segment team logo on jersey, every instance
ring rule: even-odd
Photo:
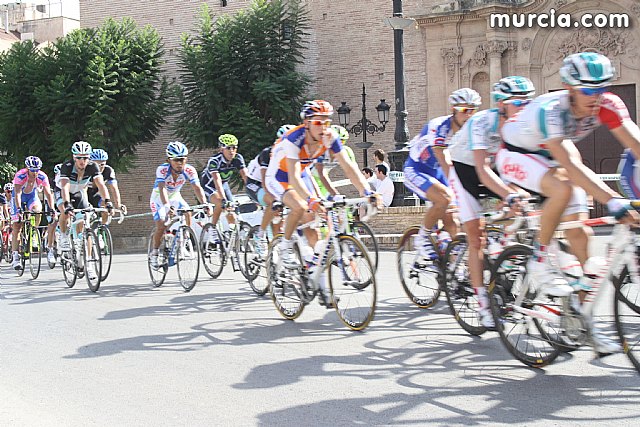
[[[504,164],[502,168],[502,174],[508,177],[510,177],[519,181],[525,181],[528,175],[526,171],[522,165],[515,163],[511,163],[512,159],[507,157]]]

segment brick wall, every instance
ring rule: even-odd
[[[336,106],[346,100],[352,109],[352,123],[360,118],[362,82],[367,85],[367,112],[370,119],[377,122],[375,107],[384,97],[391,106],[391,120],[385,132],[369,138],[375,144],[369,151],[369,157],[377,147],[393,151],[393,137],[395,129],[394,85],[393,31],[382,24],[383,17],[392,16],[392,2],[388,0],[349,1],[337,0],[307,0],[311,21],[308,49],[301,69],[313,79],[309,94],[328,100]],[[205,2],[216,15],[236,12],[250,5],[250,0],[230,0],[227,7],[222,7],[220,1],[175,0],[80,0],[81,27],[94,27],[102,24],[107,17],[119,19],[126,16],[134,19],[138,25],[153,25],[162,36],[166,51],[164,67],[168,76],[174,79],[178,74],[178,52],[181,34],[192,32],[196,25],[198,12]],[[168,141],[175,139],[169,123],[154,142],[140,146],[137,151],[138,158],[133,169],[118,176],[123,199],[131,214],[149,212],[148,202],[154,178],[155,168],[164,161],[164,148]],[[427,119],[425,63],[422,33],[414,29],[405,33],[405,67],[410,130],[413,135]],[[143,219],[129,220],[121,226],[114,226],[114,235],[132,244],[131,236],[146,236],[151,226],[151,221],[149,217]],[[424,13],[441,0],[404,0],[405,15]],[[202,166],[212,152],[192,153],[189,163]],[[352,136],[350,143],[356,154],[359,164],[363,163],[362,150],[355,147],[354,142],[362,140]],[[330,176],[335,179],[344,178],[338,167]],[[185,195],[189,201],[194,199],[187,188]]]

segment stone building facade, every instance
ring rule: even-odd
[[[517,74],[531,77],[539,93],[562,88],[557,71],[563,56],[581,50],[595,50],[610,55],[619,73],[616,82],[635,118],[640,94],[635,84],[640,80],[640,55],[637,46],[640,39],[640,1],[630,0],[403,0],[404,16],[416,19],[416,25],[404,31],[408,122],[411,136],[415,135],[427,120],[447,112],[446,98],[457,87],[470,86],[482,93],[488,107],[490,85],[504,75]],[[360,117],[362,83],[367,86],[369,118],[375,120],[375,105],[384,97],[392,107],[392,119],[385,132],[369,139],[376,147],[389,151],[394,149],[394,75],[393,30],[383,24],[383,19],[392,15],[392,0],[306,0],[311,20],[308,49],[303,69],[314,79],[310,92],[337,105],[344,100],[352,107],[352,123]],[[178,71],[177,56],[181,34],[193,31],[199,9],[205,1],[187,0],[80,0],[81,27],[99,26],[106,17],[132,17],[141,25],[152,24],[165,39],[167,75],[175,77]],[[605,28],[544,28],[535,25],[529,28],[490,28],[491,13],[544,13],[552,10],[557,14],[566,12],[577,18],[586,13],[627,13],[631,26],[625,29]],[[146,211],[155,166],[162,160],[164,146],[172,136],[168,127],[159,136],[156,142],[138,148],[139,159],[132,173],[120,176],[125,202],[133,212]],[[215,14],[234,13],[250,5],[250,0],[206,1]],[[139,235],[150,228],[150,222],[132,222],[128,226],[128,233]],[[192,160],[201,165],[211,153],[197,153]],[[360,161],[363,150],[355,148]]]

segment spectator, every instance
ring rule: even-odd
[[[376,178],[372,175],[374,175],[374,173],[372,169],[368,167],[362,168],[362,172],[367,182],[369,182],[375,189],[376,183]]]
[[[388,170],[384,164],[380,164],[376,166],[375,174],[377,179],[376,193],[380,193],[383,199],[383,203],[385,207],[389,207],[393,201],[394,191],[394,185],[390,178],[387,176]]]
[[[381,149],[377,149],[374,153],[374,158],[375,164],[376,166],[381,164],[385,166],[386,166],[387,172],[387,173],[391,170],[389,165],[385,160],[385,155],[386,155],[385,151]]]

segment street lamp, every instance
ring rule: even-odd
[[[353,133],[356,137],[362,134],[362,143],[355,143],[356,147],[363,149],[364,167],[368,167],[367,151],[373,144],[367,141],[367,134],[373,135],[380,132],[384,132],[386,125],[389,121],[389,115],[390,107],[383,98],[376,108],[378,115],[378,119],[382,126],[379,126],[367,119],[366,114],[366,89],[363,82],[362,91],[362,117],[350,128],[348,127],[350,120],[350,114],[351,108],[343,100],[337,110],[340,125],[346,128],[348,132]]]

